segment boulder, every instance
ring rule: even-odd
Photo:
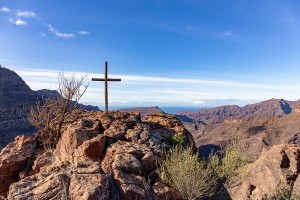
[[[71,200],[78,200],[76,199],[85,200],[92,200],[97,199],[108,200],[110,199],[109,180],[107,175],[103,174],[74,174],[71,178],[69,191]]]
[[[61,162],[67,162],[74,163],[74,153],[77,148],[83,144],[84,145],[83,146],[79,148],[87,150],[86,151],[86,153],[92,151],[92,150],[95,146],[104,145],[105,141],[103,145],[103,138],[97,138],[87,144],[88,143],[82,144],[87,140],[91,139],[93,138],[100,134],[101,126],[101,122],[98,120],[85,119],[81,119],[77,121],[68,125],[67,126],[62,134],[60,139],[55,150],[54,154],[59,158]],[[103,148],[102,146],[99,151],[103,151],[104,146]],[[77,151],[77,156],[81,156]],[[99,142],[95,141],[95,140],[99,139],[100,141]]]
[[[11,185],[8,196],[8,200],[33,200],[37,199],[41,200],[56,199],[68,199],[69,194],[68,193],[69,184],[70,178],[66,174],[60,173],[56,173],[52,174],[46,175],[43,174],[35,175],[27,177],[24,179]]]
[[[181,121],[176,118],[172,115],[162,114],[164,113],[157,113],[159,114],[145,116],[142,120],[142,122],[150,126],[149,127],[148,129],[150,133],[149,135],[150,139],[150,146],[151,144],[155,146],[160,144],[164,146],[164,147],[167,145],[163,144],[167,140],[172,136],[174,135],[182,137],[183,141],[183,145],[187,147],[188,146],[193,148],[193,150],[197,150],[196,149],[195,143],[193,137],[184,127],[184,126]]]
[[[148,173],[151,169],[155,168],[156,163],[155,162],[156,156],[148,146],[144,144],[137,144],[129,142],[118,141],[108,147],[106,155],[102,162],[102,168],[105,173],[112,174],[114,179],[119,187],[121,191],[122,198],[127,199],[148,199],[149,193],[148,189],[144,186],[147,182],[143,175]]]
[[[291,188],[295,190],[299,182],[298,177],[300,173],[300,148],[294,145],[282,144],[274,146],[270,149],[263,152],[261,157],[256,161],[248,166],[247,173],[243,178],[241,183],[234,187],[229,190],[230,195],[232,199],[241,200],[249,200],[247,199],[255,200],[259,200],[264,198],[268,199],[275,195],[280,191],[286,190],[287,188]]]
[[[6,196],[6,194],[8,190],[10,184],[16,181],[18,181],[19,175],[20,172],[24,170],[27,166],[27,161],[32,157],[34,139],[31,137],[26,136],[22,135],[23,136],[17,136],[13,142],[9,144],[1,151],[0,156],[0,195],[2,195]]]

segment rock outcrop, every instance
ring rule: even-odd
[[[279,193],[288,189],[294,192],[299,192],[300,172],[300,148],[294,145],[283,144],[281,145],[277,145],[268,150],[265,150],[260,158],[249,166],[247,170],[248,171],[247,175],[243,177],[242,182],[235,187],[230,190],[231,196],[233,200],[253,200],[270,199]]]
[[[27,164],[32,155],[33,151],[33,144],[34,140],[32,138],[25,136],[19,136],[15,138],[14,142],[8,145],[1,151],[0,156],[0,195],[2,195],[6,194],[11,183],[16,182],[19,178],[19,173],[27,168]]]
[[[12,143],[2,150],[0,164],[0,178],[6,186],[1,189],[1,194],[7,196],[8,199],[76,199],[123,199],[127,200],[136,199],[180,199],[180,195],[173,189],[162,183],[156,170],[156,160],[162,156],[164,149],[172,148],[173,144],[167,138],[176,135],[183,138],[184,145],[195,147],[192,137],[189,132],[185,130],[181,122],[170,115],[160,114],[148,116],[142,119],[138,113],[131,113],[113,112],[105,113],[98,111],[78,111],[64,127],[63,132],[55,150],[51,152],[33,148],[34,140],[25,136],[19,137]]]

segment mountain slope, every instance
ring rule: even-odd
[[[248,118],[246,119],[265,117],[273,116],[282,117],[287,115],[291,113],[296,107],[300,106],[300,101],[289,101],[282,99],[269,99],[271,100],[264,101],[259,103],[247,105],[243,107],[240,107],[236,105],[230,105],[222,106],[214,108],[205,109],[194,112],[184,111],[177,113],[179,115],[183,115],[191,119],[202,121],[206,123],[218,123],[222,122],[227,119],[237,119]]]
[[[295,108],[291,114],[281,117],[273,116],[256,118],[248,119],[228,119],[220,123],[212,124],[214,123],[207,124],[203,129],[200,134],[194,134],[194,138],[197,146],[204,150],[210,145],[221,146],[231,141],[237,141],[240,145],[242,149],[246,153],[251,156],[257,156],[261,153],[263,148],[268,148],[277,144],[286,143],[300,145],[300,108]]]

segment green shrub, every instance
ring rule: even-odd
[[[176,146],[176,145],[183,146],[184,142],[184,138],[181,136],[175,135],[170,136],[167,140],[167,141]]]
[[[220,156],[215,153],[212,152],[209,156],[208,163],[208,167],[213,169],[219,178],[225,182],[229,183],[231,179],[241,174],[240,170],[247,162],[245,158],[239,149],[236,144],[229,144],[225,149],[224,154]]]
[[[218,185],[218,177],[214,173],[212,169],[207,168],[205,161],[199,159],[199,153],[194,154],[191,148],[184,149],[182,146],[176,146],[165,154],[165,158],[158,161],[158,170],[163,181],[167,184],[171,186],[180,193],[183,199],[194,199],[198,197],[212,196],[216,194]]]

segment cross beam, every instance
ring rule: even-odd
[[[105,85],[105,112],[108,112],[108,81],[115,82],[121,81],[121,79],[117,79],[109,78],[107,77],[108,67],[107,60],[105,63],[105,78],[92,78],[92,81],[104,81]]]

